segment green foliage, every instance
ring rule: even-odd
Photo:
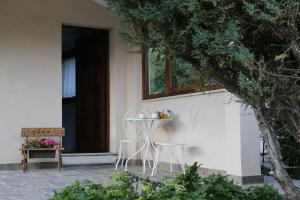
[[[172,83],[172,87],[177,88],[191,88],[195,90],[196,91],[200,91],[204,88],[208,86],[213,84],[214,82],[209,79],[205,78],[201,75],[200,71],[195,68],[192,64],[188,63],[183,60],[179,58],[173,58],[172,67],[172,77],[173,75]]]
[[[276,121],[278,122],[275,124],[275,128],[277,131],[278,135],[278,139],[281,145],[282,153],[283,160],[284,160],[287,166],[289,166],[288,171],[291,176],[295,179],[300,179],[300,151],[299,144],[295,139],[290,133],[289,131],[291,131],[292,132],[294,128],[291,124],[291,122],[286,122],[288,123],[284,124],[280,121]]]
[[[262,186],[252,187],[245,189],[235,184],[224,176],[218,175],[211,175],[207,177],[200,177],[198,172],[199,165],[196,163],[187,168],[185,174],[180,174],[173,178],[166,178],[161,182],[152,181],[148,178],[142,178],[132,173],[116,173],[114,176],[114,183],[104,186],[100,184],[94,184],[90,182],[75,183],[56,193],[50,200],[135,200],[155,200],[159,199],[164,200],[243,200],[282,200],[283,198],[279,193],[270,186]]]
[[[81,183],[77,181],[73,184],[69,186],[68,186],[63,190],[59,192],[55,192],[55,194],[53,198],[50,199],[54,200],[80,200],[103,199],[104,191],[105,191],[103,186],[101,185],[94,184],[88,181],[83,182]]]
[[[121,199],[128,200],[135,199],[137,195],[135,187],[137,187],[136,183],[137,184],[139,180],[139,178],[138,176],[134,174],[129,172],[130,173],[126,173],[122,174],[123,173],[117,173],[113,176],[113,180],[117,182],[112,184],[111,184],[105,187],[105,191],[103,197],[103,199]]]
[[[296,168],[288,168],[287,170],[290,175],[293,179],[300,180],[300,168],[298,167],[294,167]]]
[[[266,176],[270,176],[270,172],[271,170],[265,166],[263,165],[261,165],[261,174]]]
[[[280,143],[282,148],[277,152],[283,151],[283,158],[287,165],[298,165],[295,157],[299,158],[300,142],[300,36],[300,5],[299,0],[262,0],[258,1],[252,0],[239,1],[235,0],[106,0],[110,9],[120,16],[121,22],[120,33],[125,43],[145,49],[154,48],[168,58],[180,59],[185,63],[189,63],[201,74],[201,78],[215,82],[223,86],[246,104],[250,105],[254,110],[256,114],[260,113],[264,118],[259,125],[264,127],[273,134],[273,129]],[[272,147],[277,148],[277,143],[265,137],[268,148]],[[281,162],[281,157],[280,153],[272,159]],[[282,179],[287,179],[281,174],[276,175]],[[183,67],[189,69],[187,65]],[[278,172],[282,170],[274,170]]]
[[[204,87],[209,86],[213,82],[204,79],[200,72],[192,65],[186,62],[179,58],[173,58],[171,64],[172,62],[172,88],[190,88],[199,91]],[[149,64],[148,68],[149,88],[149,94],[155,94],[164,93],[166,90],[166,60],[167,60],[166,56],[155,49],[151,48],[148,51]]]
[[[278,194],[278,193],[273,187],[268,185],[263,185],[265,186],[261,186],[253,187],[249,188],[247,192],[248,192],[248,196],[249,200],[251,199],[260,200],[270,199],[275,200],[281,200],[282,198],[282,196]]]
[[[273,104],[272,111],[281,109],[283,104],[289,105],[289,109],[299,108],[299,77],[300,71],[299,66],[300,58],[299,51],[292,51],[291,44],[296,41],[296,48],[300,49],[298,41],[300,22],[299,1],[293,0],[264,0],[260,1],[246,0],[242,1],[230,0],[154,0],[106,0],[110,8],[121,17],[121,23],[120,32],[124,42],[130,45],[140,46],[144,49],[154,48],[168,58],[180,59],[184,63],[188,63],[198,70],[201,77],[218,83],[255,108],[263,101],[268,105]],[[293,113],[293,117],[299,119],[300,113],[299,109]],[[188,65],[183,64],[185,69],[191,69]],[[287,98],[273,98],[281,95]],[[240,74],[246,78],[241,81]],[[295,103],[292,108],[289,102]],[[181,85],[180,81],[176,84]]]
[[[148,53],[149,59],[149,64],[148,68],[149,72],[149,93],[152,94],[157,94],[162,93],[166,91],[166,84],[165,86],[166,78],[166,60],[165,56],[154,49],[149,49],[149,55]]]
[[[184,186],[184,188],[186,188],[188,192],[194,191],[196,188],[196,183],[197,185],[201,178],[200,175],[196,172],[198,172],[198,168],[200,167],[196,161],[193,165],[187,168],[186,167],[186,172],[185,174],[181,174],[176,178],[176,182],[180,183],[179,184]]]

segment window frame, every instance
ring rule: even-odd
[[[179,95],[192,93],[199,92],[209,91],[213,90],[222,89],[221,85],[215,84],[209,85],[208,87],[204,89],[198,90],[191,88],[176,88],[172,87],[173,83],[172,69],[172,65],[170,61],[165,61],[166,71],[166,81],[165,85],[166,89],[166,92],[157,94],[149,94],[149,76],[148,63],[149,65],[148,58],[148,53],[143,53],[142,58],[142,92],[142,96],[143,100],[146,100],[159,98]]]

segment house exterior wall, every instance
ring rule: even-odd
[[[225,171],[229,174],[240,177],[245,176],[255,176],[260,174],[259,159],[258,133],[257,125],[251,110],[243,110],[241,104],[234,102],[230,102],[229,94],[224,90],[203,93],[199,93],[142,101],[142,60],[140,54],[129,53],[121,44],[116,29],[118,23],[111,13],[102,6],[91,0],[0,0],[0,131],[0,152],[6,152],[0,154],[0,164],[20,163],[21,156],[18,150],[23,141],[20,135],[20,128],[25,127],[60,127],[62,122],[61,86],[61,30],[62,24],[87,27],[110,29],[110,152],[117,152],[120,138],[124,137],[122,126],[122,117],[127,110],[139,107],[153,112],[158,110],[169,109],[175,113],[175,121],[157,130],[155,137],[155,141],[163,141],[180,142],[186,144],[184,158],[187,165],[197,161],[205,168]],[[175,150],[163,151],[162,162],[176,161]],[[131,153],[136,150],[136,146],[130,146],[127,152]],[[135,136],[133,131],[131,136]]]
[[[19,149],[23,141],[19,134],[22,127],[60,127],[62,124],[62,102],[61,63],[61,30],[62,24],[78,26],[109,29],[110,31],[110,83],[111,97],[110,110],[111,120],[110,137],[111,141],[110,145],[111,151],[115,152],[117,147],[116,144],[118,137],[117,133],[121,131],[121,113],[126,109],[125,80],[124,72],[126,63],[124,61],[127,55],[119,40],[116,29],[117,21],[108,10],[96,3],[90,0],[0,0],[0,100],[0,153],[0,164],[19,163],[21,159]]]
[[[246,108],[241,104],[228,98],[231,94],[222,89],[205,93],[200,93],[160,99],[143,101],[142,106],[145,110],[153,111],[170,109],[175,115],[174,121],[158,129],[155,133],[155,140],[162,142],[185,143],[184,159],[187,164],[191,164],[197,161],[203,168],[224,171],[229,175],[236,177],[260,176],[259,142],[259,133],[253,113],[250,108]],[[178,163],[178,157],[175,150],[164,148],[161,160],[165,162],[173,161]]]
[[[175,120],[157,130],[154,135],[156,141],[176,143],[185,143],[184,161],[188,164],[193,164],[193,162],[198,161],[205,168],[223,170],[226,168],[226,152],[222,149],[225,149],[225,136],[224,132],[225,126],[225,105],[224,107],[225,99],[225,94],[222,90],[209,94],[200,94],[184,95],[180,97],[168,98],[161,100],[143,101],[143,109],[151,111],[170,109],[174,114]],[[173,149],[164,148],[161,159],[166,162],[171,161],[178,161],[178,157],[177,152]]]
[[[251,109],[238,102],[238,100],[235,96],[223,89],[219,90],[182,95],[148,100],[142,100],[141,56],[136,55],[136,61],[127,66],[127,77],[126,82],[127,88],[127,110],[138,107],[151,112],[160,111],[170,109],[175,115],[175,120],[164,126],[156,130],[154,134],[154,140],[162,142],[185,143],[184,159],[187,164],[191,164],[197,161],[204,168],[222,171],[233,177],[239,182],[252,182],[261,181],[259,146],[259,132],[254,114]],[[164,149],[160,160],[163,162],[173,162],[178,163],[178,157],[175,149]],[[131,148],[130,154],[134,152],[135,148]],[[130,136],[134,138],[134,133]]]
[[[226,171],[228,174],[240,177],[253,177],[257,176],[261,174],[260,167],[259,137],[259,131],[257,123],[253,112],[251,108],[239,103],[237,98],[228,92],[225,97],[225,125],[226,123],[225,129],[226,141],[225,139],[226,151]]]

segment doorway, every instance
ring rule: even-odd
[[[65,149],[64,153],[100,153],[109,151],[109,53],[109,30],[87,28],[67,26],[62,26],[62,88],[62,123],[66,130],[66,134],[63,140],[63,146]]]

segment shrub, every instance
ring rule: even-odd
[[[261,165],[261,174],[265,175],[266,176],[270,176],[270,172],[271,170],[265,166],[263,165]]]
[[[180,174],[174,177],[165,178],[163,181],[154,181],[147,178],[143,178],[131,173],[116,173],[113,177],[114,183],[105,186],[100,184],[96,184],[86,181],[80,183],[78,181],[59,192],[55,192],[54,196],[49,200],[135,200],[165,200],[169,199],[174,200],[282,200],[283,198],[277,191],[270,186],[258,186],[245,189],[229,180],[224,176],[218,174],[214,174],[207,177],[200,177],[197,172],[199,167],[196,162],[195,164],[187,168],[185,174]]]
[[[282,200],[283,198],[272,186],[268,185],[264,185],[262,186],[258,186],[249,188],[247,192],[249,200],[253,199],[258,200],[264,200],[268,199],[277,200]]]

